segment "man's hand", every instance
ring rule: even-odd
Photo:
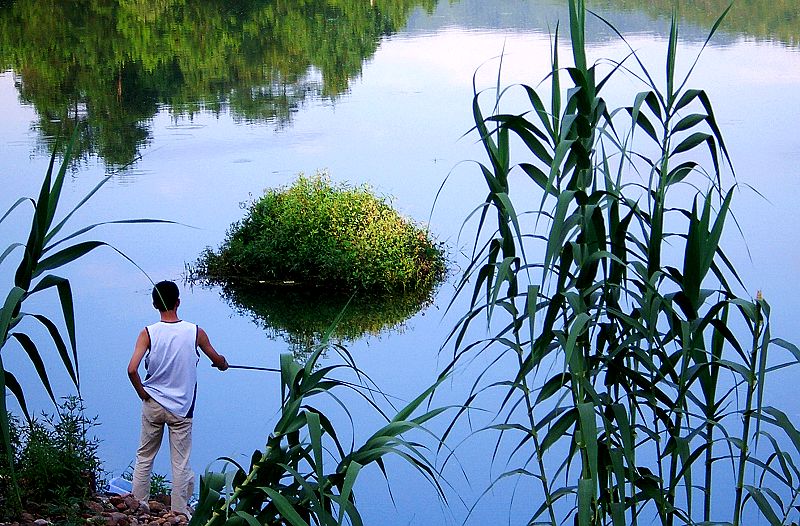
[[[214,367],[220,370],[220,371],[224,371],[227,370],[229,366],[227,361],[225,357],[221,355],[218,356],[221,358],[221,364],[220,362],[216,363],[212,363],[212,367]]]

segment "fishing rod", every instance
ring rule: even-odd
[[[385,393],[378,389],[370,388],[370,387],[341,380],[335,380],[338,382],[346,386],[356,389],[362,389],[372,393],[379,393],[382,397],[392,398],[403,401],[401,398]],[[259,371],[268,372],[281,373],[280,369],[256,366],[234,365],[229,364],[227,369],[235,369]]]
[[[271,368],[254,366],[236,365],[232,365],[228,364],[228,369],[235,369],[252,370],[259,371],[272,372],[281,373],[280,369]]]

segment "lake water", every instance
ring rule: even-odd
[[[503,52],[502,83],[537,83],[548,72],[550,32],[566,13],[559,3],[542,0],[435,2],[398,2],[378,15],[366,7],[340,11],[318,1],[319,12],[296,10],[275,14],[257,1],[235,11],[180,2],[131,2],[110,11],[88,5],[80,10],[54,2],[0,2],[0,67],[0,150],[3,209],[23,195],[34,195],[46,168],[56,118],[66,110],[88,125],[80,140],[80,158],[66,183],[64,203],[75,203],[107,172],[115,177],[74,220],[74,224],[138,217],[170,219],[183,225],[108,226],[94,233],[132,258],[155,279],[182,279],[186,268],[206,246],[218,246],[230,224],[242,217],[240,203],[268,188],[288,184],[299,173],[327,169],[334,180],[370,184],[406,215],[424,223],[449,246],[458,272],[473,231],[459,235],[463,221],[486,194],[479,171],[469,160],[484,159],[470,130],[473,80],[480,89],[493,87]],[[773,308],[773,334],[800,343],[800,327],[794,319],[800,240],[800,138],[796,124],[800,114],[800,14],[793,2],[761,2],[740,6],[701,56],[692,84],[709,91],[742,187],[733,204],[741,234],[731,227],[725,241],[751,295],[760,289]],[[130,264],[110,250],[100,250],[68,269],[75,295],[83,395],[90,415],[99,416],[100,452],[107,470],[118,475],[132,462],[138,439],[139,404],[125,371],[137,332],[156,317],[149,300],[150,283]],[[201,362],[192,459],[198,474],[218,455],[247,460],[275,425],[279,396],[277,379],[268,373],[237,371],[220,373]],[[408,400],[430,384],[446,360],[438,351],[466,305],[460,300],[446,313],[454,287],[445,283],[433,304],[392,331],[346,343],[359,364],[386,392]],[[400,462],[389,462],[393,501],[378,470],[366,474],[356,489],[367,524],[401,525],[459,523],[490,480],[487,456],[491,442],[480,439],[458,452],[471,483],[453,469],[448,511],[418,476]],[[231,364],[274,367],[289,344],[225,301],[216,288],[183,287],[181,317],[199,323]],[[607,1],[592,4],[621,29],[654,69],[661,71],[668,25],[661,2]],[[469,522],[523,524],[525,515],[514,511],[531,507],[509,484],[482,499]],[[686,69],[699,49],[712,16],[688,5],[684,10],[679,67]],[[622,57],[627,50],[612,33],[594,21],[589,37],[591,57]],[[800,402],[787,375],[768,394],[800,425]],[[7,347],[3,361],[30,387],[37,381],[21,350]],[[17,213],[18,222],[1,225],[2,239],[19,238],[27,217]],[[43,389],[29,387],[29,405],[38,410],[51,410]],[[50,355],[51,375],[59,393],[69,393],[69,382]],[[356,437],[373,430],[375,418],[356,413]],[[456,401],[470,379],[455,379],[442,399]],[[632,80],[615,88],[620,99],[642,88]],[[157,461],[156,472],[169,473],[166,447]],[[434,197],[445,182],[434,210]]]

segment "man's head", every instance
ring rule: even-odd
[[[153,304],[155,308],[162,312],[173,310],[179,305],[179,290],[177,286],[174,282],[165,280],[158,283],[154,286],[152,293]]]

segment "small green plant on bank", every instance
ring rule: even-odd
[[[473,260],[458,290],[473,289],[471,308],[451,334],[456,348],[453,369],[475,359],[475,354],[489,354],[490,370],[481,370],[463,416],[490,391],[502,389],[502,399],[486,429],[498,432],[496,458],[508,467],[492,484],[517,476],[527,492],[529,524],[622,525],[744,524],[796,525],[800,516],[800,433],[783,410],[766,405],[765,384],[779,370],[800,363],[799,348],[771,335],[768,302],[740,295],[744,286],[720,243],[734,192],[724,181],[729,156],[706,91],[688,87],[688,78],[677,75],[678,27],[673,19],[666,56],[666,85],[657,82],[632,47],[626,61],[589,64],[584,43],[585,6],[583,0],[569,0],[573,66],[561,67],[557,33],[553,41],[549,90],[522,85],[526,108],[516,114],[499,112],[505,90],[491,98],[492,115],[484,116],[481,94],[476,91],[473,107],[477,130],[489,160],[479,166],[490,192],[481,206]],[[644,86],[628,106],[613,107],[602,96],[608,83],[628,72]],[[472,341],[468,328],[481,316],[489,317],[490,336]],[[712,27],[709,40],[723,19]]]
[[[171,496],[171,482],[167,479],[166,475],[156,473],[152,473],[150,483],[150,495],[156,497]]]
[[[91,430],[98,426],[97,419],[85,417],[82,400],[75,396],[67,396],[59,404],[55,414],[42,413],[41,419],[34,418],[23,425],[14,415],[9,418],[12,441],[14,464],[13,468],[18,478],[23,509],[38,511],[66,522],[75,522],[79,507],[89,497],[93,495],[101,484],[104,472],[97,454],[99,440],[91,435]],[[3,486],[1,494],[7,496],[11,490],[8,475],[12,472],[3,460],[0,464],[0,479]],[[7,518],[14,517],[15,507],[4,500],[0,504],[0,515]]]
[[[217,282],[254,281],[296,281],[304,285],[353,291],[386,292],[433,289],[444,278],[446,270],[444,252],[427,231],[399,215],[386,200],[376,196],[366,187],[353,187],[343,184],[334,184],[324,172],[310,177],[299,176],[291,186],[269,191],[249,204],[246,217],[232,226],[225,240],[217,252],[207,248],[196,263],[195,273],[201,278]]]
[[[152,471],[150,479],[150,487],[149,494],[151,499],[168,496],[171,495],[171,484],[166,475],[153,472]],[[133,465],[129,465],[127,469],[122,473],[121,477],[126,480],[132,482],[133,480]]]

